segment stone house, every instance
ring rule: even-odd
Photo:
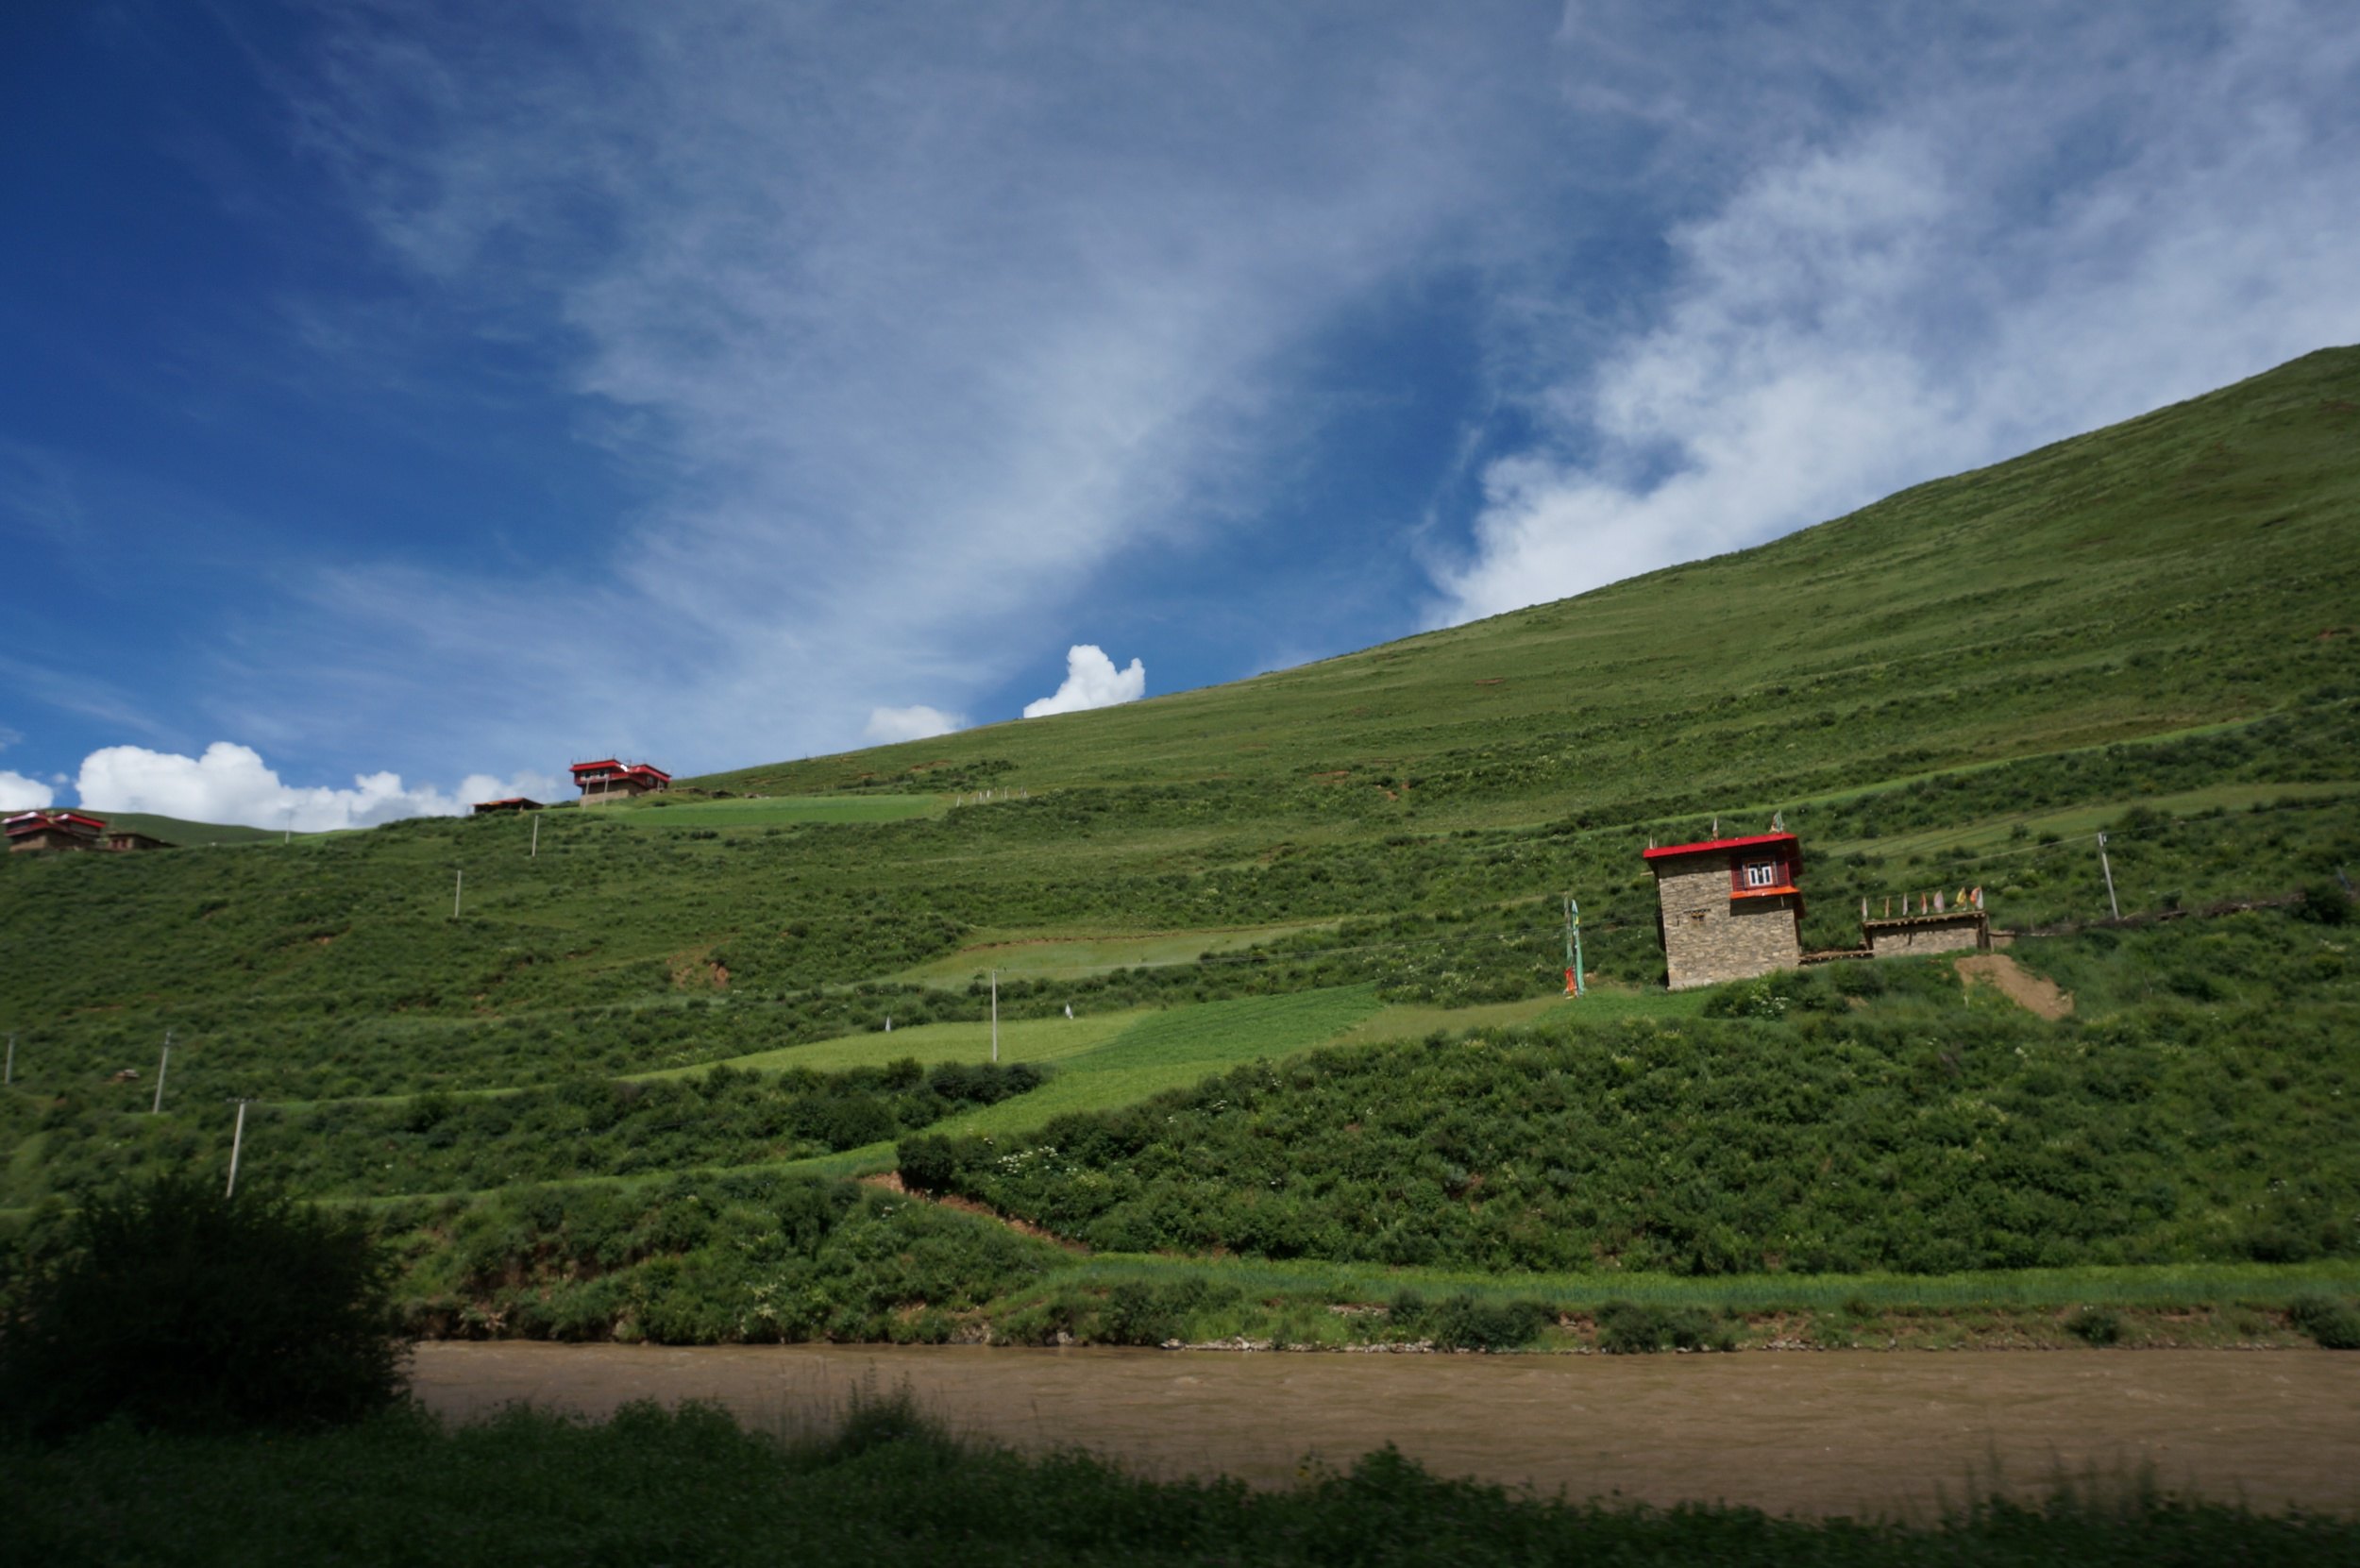
[[[1981,908],[1964,908],[1945,912],[1863,920],[1863,937],[1873,958],[1962,951],[1989,951],[1991,944],[1988,918]]]
[[[1658,883],[1660,935],[1665,955],[1669,988],[1676,990],[1749,977],[1800,966],[1803,900],[1798,884],[1801,863],[1799,842],[1794,834],[1782,832],[1647,849],[1644,855]]]

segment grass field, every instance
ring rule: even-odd
[[[760,797],[708,801],[652,798],[628,805],[600,807],[630,826],[658,828],[699,827],[743,829],[780,826],[892,822],[936,816],[948,808],[948,801],[934,797],[916,795],[860,797],[825,795],[795,797]]]
[[[1093,974],[1134,966],[1163,966],[1193,963],[1204,954],[1228,954],[1254,948],[1277,937],[1330,929],[1324,922],[1298,922],[1231,930],[1214,928],[1142,934],[1121,933],[1073,935],[984,933],[953,953],[887,977],[901,983],[961,988],[995,971],[1009,979],[1054,979]]]
[[[985,1062],[991,1058],[992,1029],[987,1021],[963,1021],[880,1030],[709,1063],[634,1075],[652,1079],[709,1071],[716,1065],[754,1071],[796,1067],[823,1071],[883,1064],[906,1057],[928,1066],[940,1062]],[[1147,1014],[1135,1010],[1104,1015],[1004,1020],[999,1027],[999,1059],[1007,1062],[1053,1063],[1100,1049],[1137,1026]]]
[[[1517,1029],[1599,1041],[1748,1028],[1773,1061],[1856,1020],[1896,1020],[1878,1071],[1934,1073],[2005,1004],[1989,993],[1890,999],[1663,992],[1646,846],[1784,818],[1806,841],[1807,949],[1850,944],[1861,901],[1981,885],[2002,927],[2100,919],[2109,898],[2090,835],[2104,831],[2124,911],[2162,912],[2327,888],[2360,868],[2360,350],[2343,349],[1991,468],[1927,484],[1762,548],[1657,572],[1587,595],[1214,689],[688,781],[674,799],[537,818],[478,818],[307,836],[122,819],[193,848],[147,855],[0,856],[0,1023],[18,1037],[14,1082],[0,1093],[0,1192],[27,1236],[97,1175],[219,1163],[231,1097],[263,1101],[251,1157],[267,1173],[274,1133],[385,1121],[379,1171],[478,1169],[491,1185],[445,1196],[513,1239],[544,1235],[497,1157],[500,1112],[451,1110],[485,1097],[605,1117],[631,1090],[723,1064],[763,1075],[783,1117],[867,1094],[843,1074],[981,1061],[996,969],[1003,1060],[1052,1066],[1044,1087],[948,1118],[940,1136],[1018,1138],[1059,1118],[1105,1116],[1259,1059]],[[2298,1142],[2354,1064],[2350,929],[2284,923],[2106,933],[2015,953],[2077,995],[2075,1017],[2008,1040],[2097,1096],[2063,1160],[2117,1169],[2143,1113],[2073,1063],[2172,1051],[2241,1065],[2247,1112],[2149,1125],[2257,1215],[2190,1245],[2187,1266],[2267,1268],[2360,1256],[2360,1222],[2331,1223],[2336,1152]],[[1963,1220],[1945,1169],[1863,1165],[1859,1201],[1913,1213],[1913,1256],[1935,1260]],[[1403,1154],[1401,1178],[1372,1202],[1463,1214],[1470,1163],[1437,1145]],[[675,1209],[692,1201],[643,1150],[577,1186]],[[804,1171],[868,1173],[890,1164],[892,1144],[806,1135]],[[1562,897],[1580,897],[1592,997],[1562,1000]],[[1675,1085],[1649,1115],[1713,1149],[1707,1087]],[[2109,1198],[2113,1242],[2166,1221],[2160,1178]],[[1394,1083],[1368,1099],[1438,1138],[1456,1108]],[[504,1286],[456,1271],[449,1289],[483,1314]],[[165,1032],[175,1040],[164,1112],[148,1115]],[[464,1136],[491,1146],[474,1165],[423,1140]],[[706,1263],[715,1300],[761,1282]],[[843,1323],[894,1324],[901,1307],[868,1302]],[[1712,1246],[1690,1235],[1732,1280],[1756,1271]],[[1345,1180],[1338,1170],[1285,1173],[1302,1190]]]

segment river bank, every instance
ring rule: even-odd
[[[1658,1506],[1717,1501],[1803,1516],[1926,1516],[1973,1496],[2047,1497],[2061,1482],[2113,1491],[2149,1483],[2174,1492],[2271,1509],[2360,1512],[2360,1357],[2313,1350],[2063,1351],[2042,1356],[1899,1355],[1835,1350],[1809,1356],[1580,1357],[1549,1356],[1309,1357],[1083,1348],[1033,1350],[961,1347],[668,1347],[497,1342],[421,1344],[413,1365],[413,1391],[433,1411],[465,1421],[518,1402],[598,1418],[636,1400],[716,1402],[749,1424],[800,1431],[824,1423],[862,1391],[902,1389],[951,1430],[1034,1453],[1080,1446],[1149,1477],[1231,1475],[1260,1488],[1293,1484],[1310,1462],[1339,1466],[1390,1442],[1437,1475]]]

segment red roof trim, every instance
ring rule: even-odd
[[[1791,833],[1775,833],[1763,835],[1718,839],[1658,848],[1651,848],[1643,851],[1643,858],[1650,860],[1711,851],[1730,850],[1775,844],[1795,844],[1797,836]]]
[[[6,832],[10,835],[44,829],[57,829],[71,832],[78,829],[95,833],[107,831],[107,821],[67,810],[54,811],[36,811],[6,818]]]

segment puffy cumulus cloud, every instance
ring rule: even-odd
[[[130,746],[107,747],[85,757],[75,784],[81,806],[93,811],[139,811],[198,821],[314,831],[369,826],[404,818],[464,815],[477,801],[520,795],[548,799],[557,791],[557,781],[544,774],[524,773],[504,781],[483,773],[466,777],[454,796],[429,785],[409,786],[393,771],[356,775],[353,788],[287,785],[252,748],[217,741],[198,758]]]
[[[965,717],[921,704],[905,707],[877,707],[872,710],[864,731],[865,737],[872,742],[888,743],[923,739],[951,733],[965,727]]]
[[[1094,645],[1075,645],[1069,649],[1067,677],[1053,695],[1028,703],[1021,712],[1027,718],[1104,707],[1135,700],[1145,694],[1145,675],[1142,662],[1135,657],[1127,667],[1119,670],[1102,649]]]
[[[0,811],[19,811],[49,807],[54,801],[54,791],[46,784],[8,770],[0,769]]]

